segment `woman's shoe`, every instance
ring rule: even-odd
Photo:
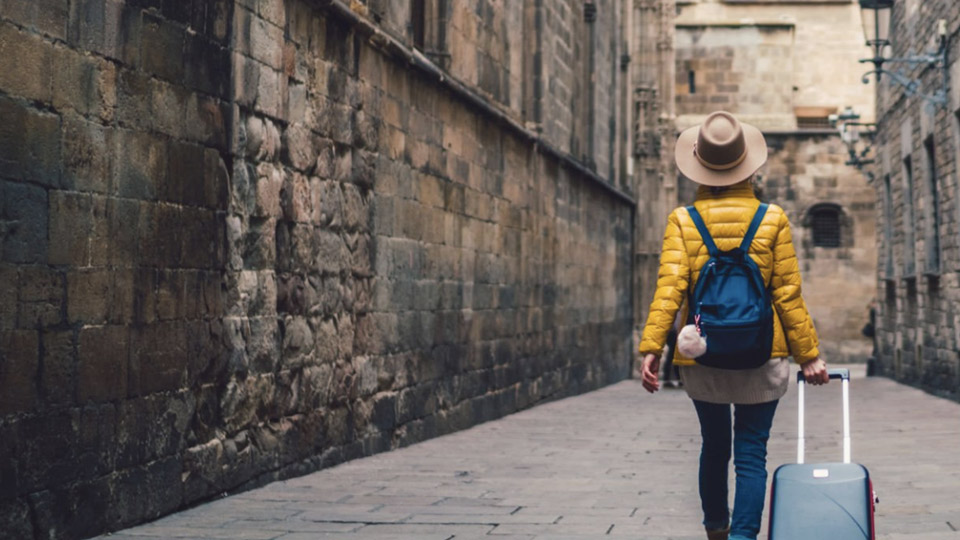
[[[728,536],[730,531],[730,527],[729,526],[724,529],[720,530],[714,530],[706,529],[707,539],[710,540],[728,540]]]

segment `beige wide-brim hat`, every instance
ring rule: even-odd
[[[709,114],[701,125],[686,129],[679,136],[675,150],[675,158],[679,171],[689,179],[702,185],[718,187],[733,185],[748,178],[758,170],[767,160],[768,150],[762,133],[756,127],[740,122],[730,113],[723,111],[719,111]]]

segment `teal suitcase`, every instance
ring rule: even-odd
[[[782,465],[775,471],[771,488],[769,540],[875,540],[874,518],[876,498],[868,470],[860,464],[851,463],[850,454],[849,400],[849,371],[845,369],[829,370],[831,379],[841,379],[843,395],[843,463],[804,464],[805,441],[804,430],[804,381],[802,372],[798,373],[799,394],[798,433],[798,463]]]

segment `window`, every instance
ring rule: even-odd
[[[937,184],[937,174],[935,148],[935,143],[932,134],[924,142],[926,161],[927,191],[924,209],[925,255],[925,273],[933,275],[939,274],[940,266],[940,248],[939,235],[940,225],[939,196]]]
[[[813,107],[808,106],[804,107],[795,107],[794,112],[796,119],[798,129],[832,129],[829,117],[836,112],[836,107]]]
[[[890,174],[884,175],[883,210],[883,214],[884,268],[885,278],[890,279],[894,276],[893,247],[893,224],[894,220],[893,209],[893,203]]]
[[[904,276],[909,277],[914,276],[916,272],[915,237],[914,232],[913,175],[912,160],[911,156],[907,155],[903,160],[903,195],[902,228],[904,241],[903,246],[904,254],[903,258],[904,264]]]
[[[814,206],[809,212],[809,222],[812,233],[814,247],[837,248],[841,246],[841,213],[840,208],[835,204],[825,203]]]
[[[688,74],[688,78],[689,94],[696,94],[696,79],[694,70],[689,70]]]
[[[797,117],[797,125],[798,129],[831,129],[831,124],[828,117]]]
[[[409,27],[413,45],[425,55],[445,69],[450,67],[446,65],[450,55],[445,52],[446,42],[446,18],[447,2],[442,0],[410,0],[410,23]]]
[[[411,24],[413,44],[417,48],[423,51],[425,43],[426,23],[426,13],[425,0],[411,0]]]

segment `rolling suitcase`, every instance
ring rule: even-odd
[[[849,370],[832,368],[829,372],[831,379],[841,379],[843,396],[843,463],[805,464],[804,409],[804,393],[805,383],[802,372],[798,373],[799,395],[797,464],[782,465],[775,470],[771,490],[769,540],[875,540],[874,513],[875,497],[867,468],[859,464],[851,463],[849,405]]]

